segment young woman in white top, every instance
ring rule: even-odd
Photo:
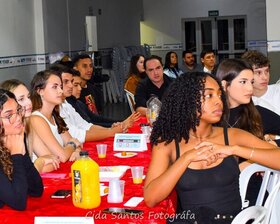
[[[59,106],[62,102],[62,83],[57,71],[46,70],[37,73],[32,80],[31,85],[31,98],[34,112],[32,114],[30,118],[30,133],[32,136],[32,145],[34,150],[38,156],[42,156],[50,154],[56,155],[59,158],[60,162],[73,161],[78,158],[81,145],[78,139],[72,138],[64,121],[59,114]]]
[[[39,157],[37,157],[30,146],[29,142],[30,138],[28,138],[29,126],[29,117],[31,116],[32,110],[32,102],[31,102],[29,90],[27,88],[24,83],[19,80],[15,79],[5,80],[1,85],[1,89],[2,88],[11,92],[15,95],[18,104],[24,109],[25,113],[24,112],[25,128],[26,138],[30,157],[39,173],[50,172],[58,168],[59,168],[59,161],[57,157],[51,154],[50,155],[46,155]]]

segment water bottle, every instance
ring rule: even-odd
[[[148,120],[151,125],[154,123],[158,116],[160,111],[161,105],[162,104],[160,100],[159,100],[157,96],[153,95],[147,102],[147,116]]]
[[[76,160],[71,166],[72,182],[72,199],[74,206],[81,208],[88,209],[96,208],[100,205],[101,201],[100,193],[99,172],[99,165],[89,157],[87,151],[80,151],[80,159]]]

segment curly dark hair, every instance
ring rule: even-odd
[[[12,181],[13,165],[10,152],[9,149],[6,148],[3,141],[3,138],[5,131],[3,127],[2,121],[1,119],[0,126],[0,165],[3,170],[3,171],[10,181],[11,179]],[[0,89],[0,113],[1,113],[3,109],[3,105],[9,100],[7,99],[13,99],[16,101],[15,95],[9,91],[2,89]]]
[[[179,142],[183,139],[188,143],[189,137],[189,131],[191,130],[196,131],[196,127],[199,125],[201,116],[202,115],[201,100],[204,95],[205,83],[207,77],[211,77],[216,80],[222,92],[222,100],[224,107],[223,112],[223,116],[227,113],[226,98],[221,85],[217,78],[207,73],[201,72],[192,72],[190,73],[184,74],[176,79],[170,86],[162,100],[162,106],[158,117],[154,124],[151,136],[151,143],[155,145],[164,141],[166,145],[167,144],[174,140]],[[222,123],[223,117],[221,120],[221,125],[224,125],[223,121]]]
[[[57,76],[61,79],[59,71],[51,70],[46,70],[36,73],[31,82],[31,90],[30,95],[34,111],[42,108],[43,104],[41,97],[38,92],[39,89],[43,89],[46,87],[47,81],[51,75],[53,75]],[[52,113],[53,116],[58,129],[58,133],[60,134],[68,130],[66,123],[60,115],[59,110],[59,105],[56,105]]]

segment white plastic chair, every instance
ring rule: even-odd
[[[267,209],[267,213],[264,220],[263,224],[279,224],[280,222],[280,212],[279,214],[280,206],[280,182],[278,182],[270,193],[265,203],[264,207]]]
[[[280,171],[272,169],[269,168],[258,164],[252,164],[247,167],[240,173],[239,182],[240,188],[240,192],[242,203],[242,209],[246,208],[249,204],[248,200],[245,199],[248,183],[251,177],[254,173],[260,172],[264,172],[263,179],[259,193],[257,198],[256,205],[261,206],[263,205],[264,199],[264,198],[266,191],[271,192],[271,191],[278,181],[279,183]]]
[[[231,224],[245,224],[250,220],[254,220],[252,224],[262,224],[267,212],[267,210],[265,207],[261,206],[251,206],[241,211],[234,219]]]
[[[245,209],[238,214],[234,219],[232,223],[233,224],[244,224],[248,221],[250,220],[254,220],[252,224],[279,224],[280,222],[280,212],[279,214],[280,206],[280,182],[278,182],[273,188],[268,197],[266,201],[264,206],[252,206]]]
[[[132,113],[136,110],[134,109],[135,103],[134,94],[129,91],[125,89],[124,90],[126,94],[126,95],[129,105],[131,111]]]

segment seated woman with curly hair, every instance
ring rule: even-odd
[[[6,90],[0,89],[0,116],[1,120],[0,127],[0,200],[0,207],[7,205],[16,210],[24,210],[26,207],[27,197],[28,195],[38,197],[42,195],[43,191],[43,186],[41,178],[38,172],[31,161],[28,152],[24,139],[24,124],[23,120],[24,114],[24,110],[16,101],[14,94]]]
[[[176,79],[170,87],[162,102],[162,107],[158,118],[154,124],[151,140],[153,146],[152,157],[145,183],[144,192],[144,198],[147,205],[152,207],[167,197],[175,187],[178,199],[177,210],[178,217],[191,212],[192,216],[181,216],[181,221],[188,223],[229,223],[241,211],[241,202],[239,190],[239,166],[234,156],[238,156],[275,169],[280,169],[280,151],[277,147],[266,142],[245,131],[236,128],[218,127],[213,125],[222,121],[227,110],[225,94],[219,81],[208,73],[194,72]],[[225,219],[219,221],[221,217]]]

